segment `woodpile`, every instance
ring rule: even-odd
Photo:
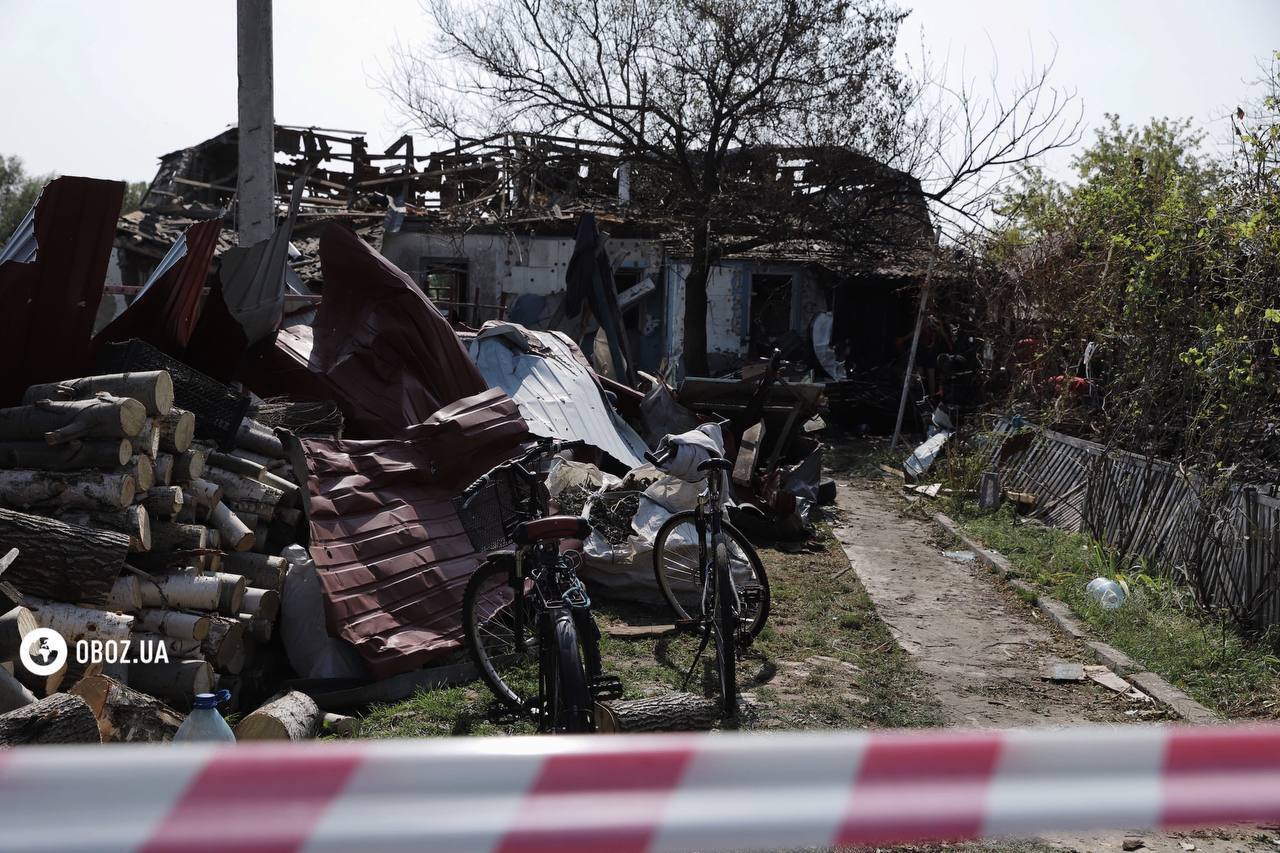
[[[29,742],[170,740],[196,693],[230,687],[234,700],[277,692],[283,657],[274,636],[288,563],[277,555],[296,540],[303,518],[301,488],[280,437],[271,429],[246,418],[231,447],[214,447],[197,442],[196,415],[174,406],[174,385],[165,370],[75,378],[29,388],[20,406],[0,410],[0,597],[0,744]],[[17,661],[23,638],[37,627],[58,631],[72,650],[68,665],[49,676],[33,676]],[[247,728],[294,738],[318,729],[318,713],[292,693],[283,695]],[[76,640],[87,640],[103,652],[103,660],[75,661]]]

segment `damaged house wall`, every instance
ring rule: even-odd
[[[518,235],[485,233],[451,234],[415,230],[410,221],[401,232],[384,234],[382,253],[411,277],[450,318],[477,327],[487,320],[504,319],[534,328],[560,330],[581,342],[594,331],[595,324],[564,318],[561,312],[566,286],[566,272],[575,247],[572,235]],[[649,277],[662,281],[665,247],[660,241],[631,238],[610,238],[606,244],[620,291]],[[623,316],[642,369],[655,370],[666,353],[662,341],[664,308],[656,292],[645,297]],[[446,312],[450,287],[458,304],[454,310]]]

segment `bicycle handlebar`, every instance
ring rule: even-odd
[[[556,454],[568,450],[575,450],[587,447],[588,443],[581,439],[569,441],[562,441],[550,438],[540,438],[532,447],[514,460],[523,471],[523,465],[537,458]],[[464,489],[460,495],[464,498],[462,509],[468,509],[480,490],[489,480],[489,473],[487,472]]]

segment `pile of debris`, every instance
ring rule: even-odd
[[[79,708],[58,695],[61,690],[87,695],[103,732],[128,740],[167,740],[196,694],[226,687],[239,700],[274,692],[283,667],[278,645],[272,645],[288,563],[279,553],[296,539],[301,518],[299,486],[279,436],[246,418],[227,453],[196,441],[196,416],[174,405],[174,382],[165,370],[77,378],[28,388],[22,405],[0,410],[0,540],[9,548],[0,586],[7,612],[0,616],[0,710],[11,713],[44,699],[41,719],[58,717],[57,708]],[[60,668],[40,676],[18,662],[24,636],[36,627],[51,629],[67,641],[68,653]]]

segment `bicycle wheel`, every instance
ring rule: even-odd
[[[657,583],[665,599],[680,620],[692,619],[691,611],[698,616],[709,616],[713,614],[702,612],[704,567],[709,563],[705,532],[699,535],[696,511],[685,511],[671,516],[658,531],[654,547],[654,570]],[[741,602],[739,607],[742,623],[751,637],[758,635],[767,620],[770,606],[770,589],[764,568],[754,549],[742,534],[726,522],[722,522],[722,530],[733,579],[740,597],[748,590],[753,590],[752,603]]]
[[[733,718],[737,716],[736,664],[738,619],[734,606],[734,590],[729,571],[730,564],[726,543],[721,541],[715,543],[714,554],[716,586],[714,598],[714,627],[718,674],[720,683],[721,705],[725,718]]]
[[[577,733],[591,731],[592,705],[576,627],[571,614],[561,610],[552,621],[551,629],[554,633],[554,665],[548,679],[548,709],[551,715],[549,727],[551,731]]]
[[[466,587],[463,599],[463,621],[467,644],[483,681],[501,702],[516,713],[527,713],[538,690],[538,666],[540,647],[536,614],[529,596],[519,595],[519,604],[524,610],[519,639],[516,635],[516,617],[517,598],[510,581],[510,569],[493,561],[485,561],[473,574]]]

